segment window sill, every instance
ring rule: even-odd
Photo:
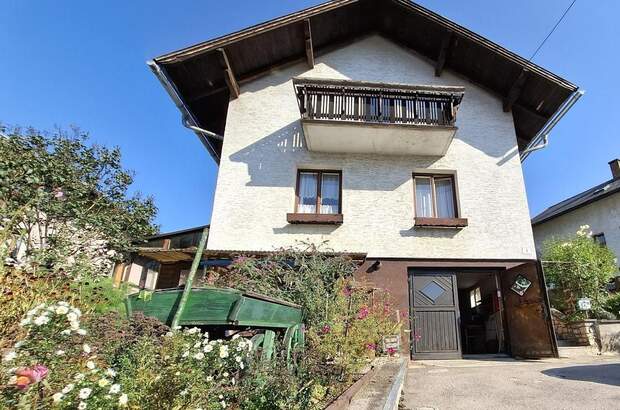
[[[418,217],[414,217],[414,226],[422,228],[463,228],[468,226],[468,220],[465,218],[440,218]]]
[[[330,224],[339,225],[343,223],[343,214],[320,214],[298,213],[287,213],[287,222],[291,224]]]

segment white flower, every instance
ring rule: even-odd
[[[62,331],[59,333],[62,335],[70,335],[71,331],[70,329],[67,329]]]
[[[231,379],[231,384],[234,385],[235,385],[236,382],[234,377],[232,378]]]
[[[9,351],[3,356],[2,361],[5,362],[9,362],[13,360],[17,357],[17,353],[14,351]]]
[[[209,352],[213,351],[213,346],[209,344],[207,344],[203,349],[203,350],[205,353],[209,353]]]
[[[78,396],[81,399],[87,399],[90,395],[92,391],[92,389],[90,388],[83,388],[81,389],[80,390]]]
[[[112,394],[116,394],[120,392],[120,388],[121,388],[120,384],[113,384],[110,388],[109,393]]]
[[[109,379],[103,378],[98,381],[98,385],[101,387],[105,387],[109,385],[110,383]]]
[[[86,402],[81,401],[78,406],[78,410],[82,410],[86,409],[87,405]]]
[[[85,377],[86,376],[82,373],[79,373],[74,376],[74,380],[79,381],[83,380]]]
[[[69,312],[66,317],[69,322],[74,322],[78,320],[78,317],[76,313],[72,312]]]
[[[238,363],[240,363],[242,360],[243,359],[239,356],[235,356],[235,361]]]
[[[64,395],[62,395],[64,394],[59,392],[57,393],[56,393],[52,396],[53,402],[57,403],[61,401]]]
[[[54,353],[59,356],[66,354],[65,353],[65,351],[61,350],[58,350]]]
[[[117,373],[116,372],[114,369],[110,368],[108,368],[105,373],[107,376],[111,377],[115,377]]]
[[[88,354],[91,353],[91,348],[88,344],[84,343],[86,344],[83,344],[82,348],[84,352]]]
[[[16,375],[12,375],[9,379],[8,384],[11,385],[16,384],[17,380],[17,376]]]
[[[185,332],[188,334],[194,334],[199,332],[200,330],[199,328],[195,327],[189,329]]]
[[[183,396],[187,395],[188,391],[189,390],[185,389],[183,390],[179,393],[182,397]]]
[[[34,324],[38,326],[40,326],[46,324],[50,321],[49,317],[45,315],[41,315],[34,319]]]
[[[185,358],[189,356],[189,351],[185,351],[182,355],[182,356],[180,357]]]
[[[19,322],[19,325],[23,327],[28,325],[32,322],[31,321],[30,317],[27,317],[23,319]]]
[[[123,393],[119,398],[118,402],[119,404],[119,405],[123,406],[127,405],[128,401],[128,397],[127,394]]]
[[[73,321],[71,322],[70,323],[70,329],[74,331],[78,331],[76,330],[80,329],[80,323],[77,321]]]
[[[55,309],[55,313],[59,315],[63,315],[68,313],[69,311],[68,307],[64,306],[59,306]]]
[[[244,367],[244,363],[242,362],[240,363],[239,364],[240,369],[242,369],[243,371]]]
[[[228,372],[224,372],[223,375],[226,379],[229,375],[229,373]]]
[[[198,360],[200,360],[204,359],[205,355],[203,354],[205,353],[199,352],[195,354],[194,353],[193,357]]]
[[[224,397],[221,393],[218,397],[220,400],[224,398]]]
[[[72,384],[69,384],[62,389],[62,393],[65,394],[66,394],[72,391],[74,387],[74,384],[70,383]]]
[[[83,335],[82,336],[87,334],[87,331],[84,329],[78,329],[77,332],[79,335]]]
[[[180,371],[176,371],[178,372],[175,372],[175,376],[179,376],[180,375]]]
[[[220,400],[220,406],[221,404],[222,408],[226,408],[226,402],[222,400],[221,402]]]
[[[86,367],[91,370],[95,369],[96,368],[96,364],[92,361],[90,361],[90,360],[86,362]]]
[[[220,347],[219,354],[220,358],[225,358],[229,356],[228,349],[229,348],[225,345],[223,345]]]
[[[236,334],[232,336],[232,340],[235,340],[240,337],[239,334]]]
[[[199,341],[195,343],[193,347],[197,349],[198,348],[201,346],[201,342]]]
[[[212,376],[208,376],[207,375],[206,380],[209,382],[213,381],[213,377]]]

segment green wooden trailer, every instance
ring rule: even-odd
[[[287,357],[292,358],[295,351],[303,348],[304,341],[301,306],[252,292],[245,292],[231,288],[199,287],[191,289],[177,323],[182,326],[199,326],[208,329],[220,329],[250,330],[255,334],[252,338],[253,348],[262,359],[269,360],[273,357],[276,338],[281,335]],[[171,326],[180,304],[184,289],[175,288],[130,295],[126,300],[128,314],[139,311],[148,316],[154,317]]]

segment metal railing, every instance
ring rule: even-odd
[[[302,119],[325,120],[387,124],[398,124],[454,126],[456,118],[456,112],[463,96],[464,89],[460,87],[442,87],[389,84],[380,84],[339,80],[307,79],[297,78],[293,80]]]

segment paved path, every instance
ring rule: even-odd
[[[484,360],[451,360],[410,362],[404,390],[404,407],[408,409],[543,409],[620,409],[620,357],[588,357],[569,359],[549,359],[537,361],[519,361],[507,358],[500,358]]]

